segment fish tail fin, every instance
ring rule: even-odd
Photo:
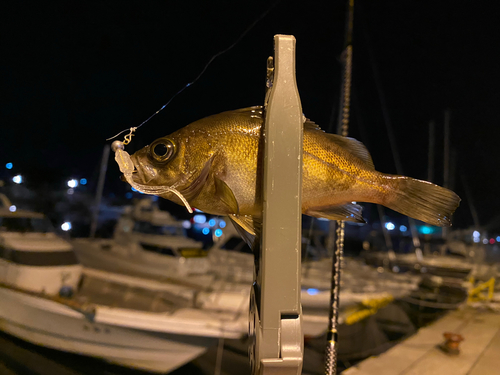
[[[393,189],[385,195],[383,205],[393,210],[418,220],[437,226],[451,226],[451,216],[458,206],[460,201],[459,196],[450,190],[428,182],[407,177],[393,176],[386,175],[384,178]]]

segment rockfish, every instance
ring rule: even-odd
[[[196,121],[169,135],[158,139],[130,156],[135,169],[131,176],[136,188],[182,204],[181,199],[170,189],[175,189],[190,205],[210,214],[227,215],[248,233],[255,234],[255,223],[262,217],[262,200],[261,187],[263,172],[263,116],[262,107],[252,107],[221,113]],[[326,133],[311,121],[305,119],[303,137],[303,163],[302,212],[313,217],[360,222],[364,222],[361,212],[362,207],[354,202],[369,202],[379,204],[416,219],[438,226],[450,226],[452,214],[459,205],[460,199],[454,192],[428,182],[402,176],[386,174],[376,171],[369,153],[362,143],[354,139]]]

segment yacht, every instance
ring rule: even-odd
[[[129,280],[123,275],[85,268],[79,262],[70,243],[55,234],[48,219],[38,213],[0,207],[0,313],[0,330],[34,344],[63,351],[100,358],[115,364],[155,372],[169,372],[201,355],[220,338],[240,338],[247,332],[248,316],[244,313],[214,308],[210,310],[197,308],[197,292],[191,287],[176,285],[174,294],[171,286],[142,279],[140,283]]]

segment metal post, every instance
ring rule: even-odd
[[[103,151],[102,159],[101,162],[100,171],[94,207],[92,218],[90,233],[90,238],[94,238],[95,236],[97,225],[99,212],[102,196],[104,184],[107,168],[110,150],[110,146],[105,144]]]
[[[274,66],[274,77],[265,114],[264,141],[263,216],[261,252],[255,261],[258,265],[252,290],[250,306],[250,334],[254,336],[254,342],[250,353],[253,374],[271,374],[296,375],[301,374],[303,353],[302,314],[300,301],[301,283],[301,219],[303,115],[295,77],[295,37],[277,34],[274,38],[275,47]]]

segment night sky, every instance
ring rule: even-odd
[[[95,186],[102,151],[107,138],[126,128],[137,126],[162,106],[181,88],[196,77],[213,55],[229,46],[260,16],[269,9],[272,2],[214,1],[104,1],[98,2],[66,1],[31,2],[15,1],[0,5],[0,169],[8,162],[15,163],[13,172],[25,174],[27,186],[64,181],[71,177],[88,177],[91,186]],[[428,124],[433,119],[436,124],[436,164],[433,182],[443,184],[443,119],[445,110],[450,109],[454,189],[463,199],[455,218],[455,226],[466,227],[473,224],[463,183],[465,178],[482,225],[500,215],[500,200],[497,192],[500,181],[498,149],[500,90],[499,55],[500,35],[494,3],[463,1],[355,1],[354,32],[353,102],[350,135],[363,141],[371,152],[377,170],[390,173],[396,172],[385,125],[379,91],[383,93],[405,175],[427,180]],[[133,151],[200,118],[227,110],[262,104],[265,90],[266,58],[273,53],[273,35],[292,34],[297,38],[297,77],[304,113],[326,130],[337,116],[340,86],[340,56],[344,39],[345,1],[294,1],[280,0],[241,40],[233,49],[214,60],[200,80],[174,99],[169,106],[140,129],[127,151]],[[128,188],[118,178],[118,169],[111,157],[105,192],[123,192]]]

